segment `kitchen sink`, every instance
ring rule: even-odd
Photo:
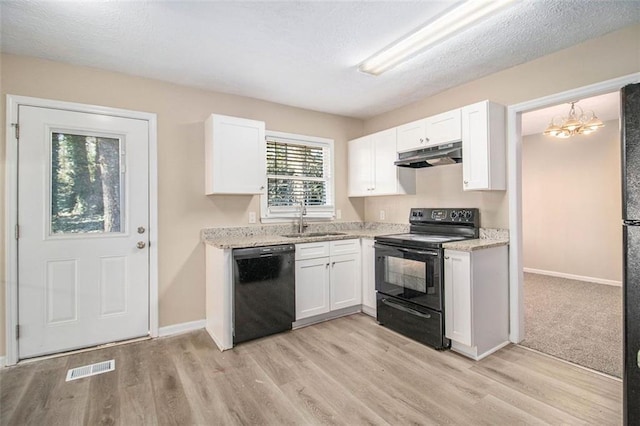
[[[333,236],[337,236],[346,235],[346,233],[336,232],[318,232],[312,233],[314,232],[310,233],[300,233],[286,234],[282,235],[282,237],[291,238],[299,238],[318,237]]]

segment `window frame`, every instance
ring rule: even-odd
[[[322,220],[333,220],[335,217],[335,158],[334,141],[333,139],[282,132],[272,131],[266,130],[265,137],[267,141],[271,138],[284,142],[289,142],[293,144],[328,148],[329,152],[328,157],[329,164],[325,169],[328,175],[325,177],[327,192],[326,190],[327,199],[326,204],[322,206],[306,206],[306,213],[304,217],[307,219]],[[261,222],[288,222],[299,217],[300,211],[299,206],[284,206],[268,207],[268,193],[269,175],[265,173],[265,190],[260,197],[261,213]],[[266,160],[267,152],[265,151],[265,162]]]

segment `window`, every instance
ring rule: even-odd
[[[333,150],[333,140],[322,138],[296,135],[277,132],[267,132],[266,139],[267,150],[266,155],[267,171],[266,194],[261,197],[261,215],[263,219],[281,219],[298,217],[300,209],[300,203],[304,203],[307,212],[305,218],[333,218],[334,213]]]

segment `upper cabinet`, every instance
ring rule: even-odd
[[[205,194],[263,194],[266,178],[266,157],[265,122],[214,114],[205,121]]]
[[[461,109],[456,109],[447,112],[402,125],[397,127],[397,151],[401,152],[418,149],[450,142],[458,141],[462,138],[461,130]]]
[[[397,156],[396,137],[396,129],[394,128],[353,140],[348,142],[348,161],[349,197],[381,195],[415,194],[415,170],[400,168],[394,165]]]
[[[462,135],[463,157],[463,190],[506,190],[505,127],[505,107],[488,101],[482,101],[462,108]]]

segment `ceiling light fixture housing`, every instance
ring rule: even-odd
[[[459,6],[451,10],[437,19],[429,23],[407,36],[392,44],[360,64],[358,69],[362,72],[374,75],[378,75],[413,57],[427,48],[452,36],[477,23],[483,18],[509,5],[518,0],[467,0]]]
[[[589,111],[586,114],[581,107],[576,105],[577,101],[570,103],[571,106],[568,115],[564,117],[557,116],[552,118],[548,127],[542,134],[546,136],[552,136],[565,139],[578,134],[584,135],[592,133],[603,127],[604,123],[597,117],[594,111]],[[580,110],[579,114],[576,110],[576,106]]]

